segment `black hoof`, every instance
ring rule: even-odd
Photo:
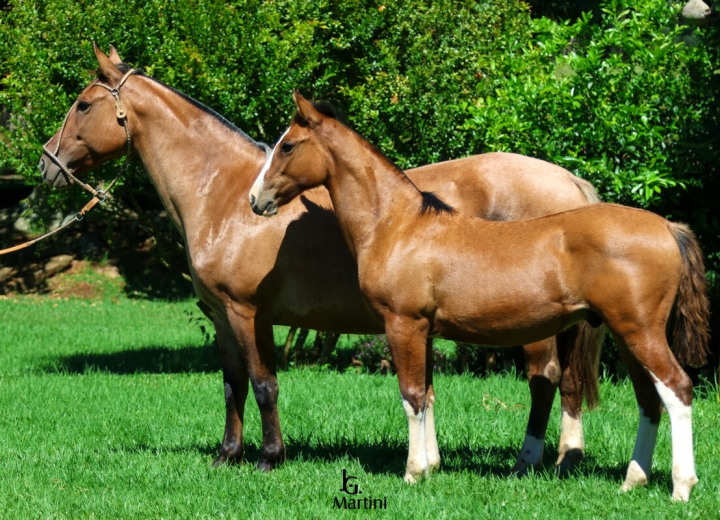
[[[241,463],[243,460],[243,452],[235,453],[222,450],[218,456],[212,464],[212,467],[217,467],[225,465],[232,465]]]

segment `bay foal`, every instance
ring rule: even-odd
[[[672,427],[673,499],[687,501],[697,480],[693,455],[691,414],[692,384],[668,346],[665,330],[672,307],[676,307],[674,341],[677,354],[686,364],[704,364],[707,352],[708,309],[702,254],[690,230],[649,212],[616,205],[600,204],[534,220],[515,222],[490,222],[458,213],[431,193],[421,191],[371,144],[295,92],[296,116],[269,156],[250,193],[250,203],[256,214],[270,216],[305,190],[322,184],[328,189],[344,237],[357,261],[361,291],[385,327],[397,371],[403,405],[409,425],[409,450],[405,478],[409,483],[428,475],[431,463],[425,448],[428,411],[432,410],[434,395],[429,389],[427,339],[436,336],[478,344],[507,345],[532,342],[558,333],[582,319],[601,319],[614,335],[631,378],[640,408],[640,422],[634,451],[622,489],[647,483],[663,403],[668,411]]]
[[[222,360],[226,410],[225,432],[216,464],[243,459],[243,414],[250,380],[260,410],[263,438],[258,468],[271,469],[286,457],[277,408],[278,388],[272,330],[273,323],[330,331],[368,334],[384,332],[382,326],[363,305],[357,281],[357,268],[338,227],[326,189],[319,188],[288,205],[281,218],[270,220],[257,217],[243,201],[266,158],[266,149],[217,114],[183,94],[124,65],[113,47],[109,57],[95,48],[101,74],[81,93],[60,130],[49,140],[39,165],[44,180],[59,188],[72,181],[62,169],[81,175],[110,159],[123,155],[128,149],[127,123],[132,151],[141,160],[185,246],[195,292],[211,311]],[[536,159],[510,154],[488,154],[424,167],[408,172],[423,188],[441,193],[465,212],[500,220],[530,218],[585,205],[596,199],[592,186],[561,168]],[[559,337],[560,360],[553,339],[526,345],[532,402],[526,438],[515,468],[518,473],[541,462],[544,436],[556,387],[561,383],[562,417],[559,463],[570,464],[585,450],[579,413],[584,391],[593,403],[598,377],[575,358],[568,359],[570,350],[597,359],[598,344],[587,325],[581,326],[576,349],[572,331]],[[116,101],[109,89],[115,88],[127,115],[118,120]],[[439,464],[436,446],[430,449]]]

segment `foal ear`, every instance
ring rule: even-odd
[[[112,44],[110,48],[109,58],[112,63],[116,65],[119,65],[123,63],[123,61],[119,55],[116,49]]]
[[[117,83],[122,78],[123,74],[118,68],[97,46],[93,41],[93,46],[95,54],[100,66],[100,70],[103,76],[104,76],[108,79],[110,83]]]
[[[305,98],[295,89],[293,92],[293,97],[297,110],[297,115],[304,120],[308,122],[310,128],[314,128],[321,123],[324,117],[322,114],[313,107],[312,103]]]

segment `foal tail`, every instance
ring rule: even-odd
[[[675,324],[673,334],[673,341],[674,351],[679,361],[684,364],[696,367],[706,364],[709,351],[708,345],[709,333],[709,307],[707,295],[707,285],[702,254],[698,243],[692,231],[686,225],[668,222],[667,225],[679,248],[682,259],[682,268],[680,282],[675,304]]]

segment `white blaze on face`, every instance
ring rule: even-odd
[[[283,139],[290,129],[289,127],[282,135],[276,144],[271,153],[267,155],[266,161],[256,180],[250,190],[249,195],[249,200],[252,205],[253,200],[257,201],[263,189],[264,177],[269,168],[276,151]]]

